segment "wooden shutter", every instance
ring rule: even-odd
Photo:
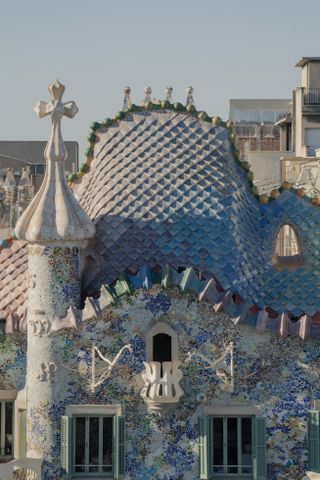
[[[319,423],[320,411],[314,410],[309,412],[308,417],[308,467],[310,471],[320,472],[320,428]]]
[[[200,479],[205,480],[210,480],[212,477],[212,433],[211,424],[212,422],[210,416],[201,416],[198,421],[199,429],[199,453],[200,475]]]
[[[73,417],[66,416],[62,416],[61,419],[61,473],[64,478],[68,478],[72,475],[73,471]]]
[[[253,420],[253,480],[266,480],[266,422],[265,418],[261,417],[255,417],[251,420]]]
[[[117,479],[123,478],[125,473],[125,458],[124,445],[125,441],[124,422],[124,416],[114,416],[113,423],[113,464],[114,478]]]

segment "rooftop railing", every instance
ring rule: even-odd
[[[304,104],[307,105],[320,105],[320,89],[305,89],[304,94]]]

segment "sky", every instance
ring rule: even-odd
[[[228,119],[229,98],[290,98],[292,90],[300,83],[300,71],[294,66],[302,56],[320,56],[320,0],[312,0],[72,0],[0,0],[0,140],[47,140],[50,130],[50,119],[37,119],[32,109],[38,100],[49,100],[48,85],[57,78],[66,86],[64,101],[75,100],[80,112],[71,120],[66,118],[63,122],[63,139],[78,141],[80,149],[80,165],[83,161],[90,124],[112,116],[121,109],[124,87],[128,85],[132,90],[132,102],[139,104],[143,98],[144,86],[152,86],[152,97],[163,98],[165,86],[173,86],[173,101],[185,102],[187,85],[194,86],[194,97],[197,109]]]

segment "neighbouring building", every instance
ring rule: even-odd
[[[0,141],[0,172],[4,175],[9,167],[13,169],[16,183],[18,186],[24,167],[28,170],[29,177],[34,188],[35,192],[37,192],[41,185],[44,177],[46,163],[44,155],[44,150],[46,145],[46,141]],[[66,161],[66,176],[78,170],[79,166],[78,142],[74,141],[66,141],[65,143],[68,154],[68,157]]]
[[[143,106],[132,105],[128,86],[122,110],[113,118],[92,124],[86,163],[66,181],[64,163],[67,154],[59,127],[63,116],[73,117],[78,111],[74,102],[62,102],[64,87],[57,81],[50,85],[51,103],[40,102],[35,109],[39,116],[51,115],[53,133],[46,149],[47,173],[42,187],[16,224],[16,239],[0,251],[0,453],[0,478],[49,480],[82,478],[152,480],[232,480],[302,480],[320,478],[320,384],[320,295],[318,285],[320,278],[320,209],[286,183],[269,197],[256,194],[248,164],[236,158],[231,125],[196,109],[189,86],[186,106],[165,100],[152,104],[150,87],[146,88]],[[284,227],[291,227],[297,248],[288,254],[278,247]]]
[[[19,217],[32,200],[34,194],[39,190],[44,178],[46,165],[45,161],[44,150],[47,142],[41,141],[0,141],[0,246],[6,239],[12,235],[14,227]],[[73,141],[66,142],[66,147],[68,154],[65,167],[65,175],[67,176],[78,170],[78,143]]]
[[[250,164],[255,176],[255,184],[259,189],[260,193],[268,193],[281,183],[280,161],[280,157],[286,157],[291,149],[291,145],[285,144],[280,137],[280,128],[277,124],[278,121],[286,116],[291,110],[292,102],[288,99],[231,99],[229,117],[234,123],[235,132],[237,136],[236,143],[241,155],[242,159]]]
[[[294,90],[293,95],[293,104],[292,113],[278,123],[284,143],[291,143],[291,155],[287,158],[283,158],[281,162],[281,176],[283,181],[286,180],[296,185],[305,189],[307,195],[311,197],[320,197],[320,163],[318,158],[320,154],[320,57],[303,57],[295,66],[301,68],[301,85]]]

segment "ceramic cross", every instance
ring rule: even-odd
[[[60,121],[64,115],[70,118],[74,117],[78,111],[78,107],[76,105],[74,101],[62,103],[62,98],[65,88],[57,79],[55,82],[49,85],[48,89],[51,95],[51,101],[47,103],[43,101],[39,101],[34,108],[35,113],[41,118],[48,115],[51,115],[53,123],[56,121]]]
[[[47,103],[43,101],[39,101],[34,108],[34,110],[38,117],[43,118],[44,116],[51,115],[53,127],[51,136],[45,150],[45,156],[49,162],[49,160],[66,160],[67,156],[67,152],[61,134],[61,126],[60,126],[63,116],[67,116],[69,118],[73,118],[78,111],[78,108],[74,101],[62,103],[62,98],[65,88],[58,80],[49,85],[48,89],[52,99]]]

